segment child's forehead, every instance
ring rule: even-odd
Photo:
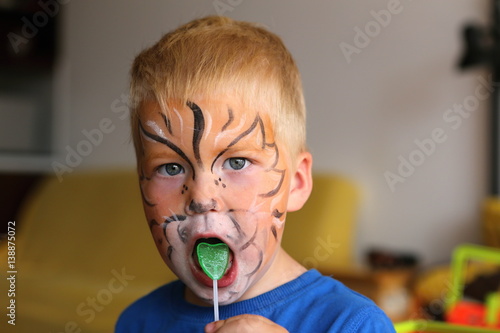
[[[177,126],[192,126],[192,123],[203,121],[205,125],[220,125],[225,126],[225,129],[247,122],[254,122],[257,118],[268,131],[272,131],[273,127],[270,116],[265,108],[253,104],[245,103],[241,100],[236,98],[226,97],[227,98],[194,99],[184,103],[180,102],[169,102],[161,104],[155,101],[144,101],[138,111],[140,120],[151,121],[164,123],[166,121],[171,125],[177,124]]]

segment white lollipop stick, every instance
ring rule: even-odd
[[[213,293],[214,311],[214,317],[215,321],[218,321],[219,319],[219,314],[218,295],[218,289],[217,280],[213,280]]]

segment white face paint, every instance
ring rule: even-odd
[[[162,138],[166,138],[165,134],[164,134],[162,129],[158,126],[156,122],[150,120],[146,122],[146,125],[152,129],[155,133],[157,135],[161,137]],[[146,137],[146,139],[151,140],[151,139]]]
[[[290,185],[290,175],[288,161],[281,146],[274,141],[274,135],[269,116],[247,108],[234,99],[227,98],[209,102],[202,100],[170,110],[167,116],[161,114],[156,103],[145,104],[140,114],[143,156],[139,162],[140,182],[146,215],[159,252],[169,267],[188,287],[198,299],[208,303],[212,302],[212,281],[203,273],[194,254],[196,245],[203,240],[226,243],[231,251],[231,260],[226,273],[219,282],[219,303],[226,304],[248,298],[253,288],[257,288],[263,275],[268,271],[280,247]]]

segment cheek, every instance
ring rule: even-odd
[[[234,202],[238,208],[245,208],[251,211],[262,211],[269,208],[271,204],[280,202],[276,198],[286,199],[289,186],[289,181],[285,171],[272,169],[260,171],[248,176],[231,179],[231,176],[227,180],[227,186],[224,190],[226,200]]]
[[[183,183],[183,179],[163,180],[155,180],[154,178],[150,180],[145,180],[141,182],[141,188],[146,209],[146,214],[156,213],[163,214],[164,217],[172,215],[174,213],[180,213],[179,209],[183,207],[182,205],[185,199],[185,193],[187,188]]]
[[[282,175],[271,170],[266,178],[262,183],[256,196],[258,205],[258,210],[264,212],[270,212],[275,217],[280,217],[280,213],[284,213],[286,210],[290,182],[288,178],[285,174]]]
[[[176,266],[183,267],[185,264],[184,249],[185,251],[184,245],[177,234],[177,229],[178,223],[174,223],[167,225],[163,223],[156,224],[151,227],[151,233],[157,248],[165,263],[175,272],[177,272]]]
[[[168,253],[168,249],[170,245],[167,239],[164,235],[164,233],[161,225],[156,225],[152,227],[151,228],[151,233],[155,243],[159,251],[162,255],[167,255]]]

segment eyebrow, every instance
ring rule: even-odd
[[[228,148],[232,147],[233,146],[239,142],[242,138],[248,135],[254,130],[258,123],[261,123],[261,119],[259,115],[257,113],[257,115],[253,122],[247,130],[242,133],[231,142],[227,147]]]
[[[172,150],[176,153],[189,164],[193,173],[192,178],[195,179],[195,170],[192,163],[185,153],[178,147],[170,141],[167,139],[154,134],[147,131],[143,126],[141,121],[139,121],[139,126],[141,133],[142,133],[147,137],[153,140],[166,146]]]
[[[250,134],[256,127],[259,122],[260,124],[260,118],[259,114],[257,114],[253,122],[248,129],[243,132],[238,136],[230,143],[226,146],[226,148],[219,153],[216,157],[212,163],[211,167],[211,171],[213,172],[213,168],[217,160],[228,151],[231,147],[235,145],[243,138]]]
[[[168,153],[168,156],[165,152],[161,152],[156,151],[152,152],[151,152],[146,155],[147,160],[154,160],[167,159],[171,157],[171,153]]]

